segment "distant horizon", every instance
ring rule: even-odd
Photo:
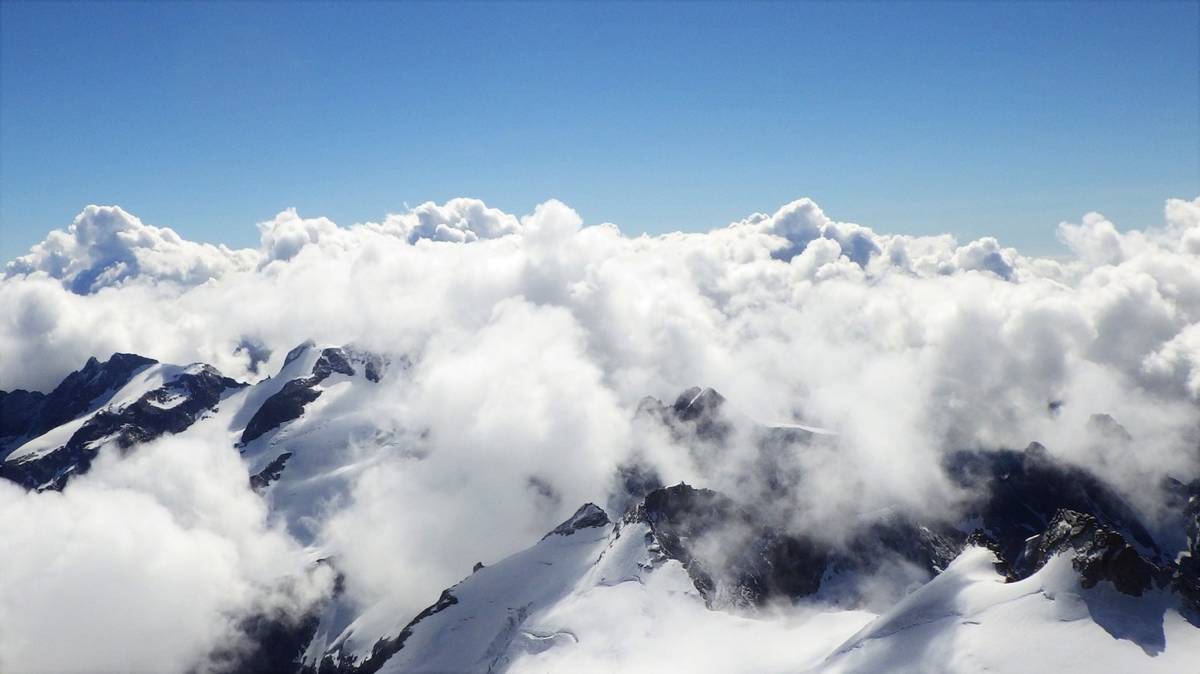
[[[0,258],[12,260],[91,203],[113,204],[189,239],[247,247],[257,240],[253,224],[287,207],[344,224],[374,220],[409,205],[467,195],[514,214],[554,197],[576,208],[587,222],[614,222],[629,234],[708,230],[808,195],[838,219],[906,235],[949,233],[964,241],[992,235],[1006,245],[1041,255],[1060,251],[1055,228],[1096,210],[1127,231],[1161,223],[1165,199],[1195,197],[1200,184],[1200,4],[1166,3],[644,4],[205,4],[3,3],[0,18]]]
[[[915,234],[910,232],[889,230],[869,222],[857,222],[843,218],[825,208],[819,199],[806,195],[775,206],[745,213],[742,217],[727,222],[708,226],[658,231],[630,230],[618,222],[589,219],[585,213],[580,213],[584,226],[603,225],[615,225],[625,237],[656,236],[678,233],[703,233],[730,226],[757,214],[771,215],[779,209],[797,201],[810,200],[817,203],[832,220],[864,226],[881,235],[914,237],[952,235],[960,246],[982,238],[995,238],[1002,247],[1015,249],[1024,256],[1051,259],[1066,259],[1071,257],[1071,251],[1058,235],[1059,225],[1078,225],[1089,213],[1098,213],[1113,223],[1119,232],[1143,231],[1162,227],[1166,224],[1165,209],[1170,199],[1192,200],[1200,198],[1200,192],[1194,195],[1180,195],[1163,199],[1158,222],[1151,222],[1135,227],[1114,221],[1104,213],[1094,210],[1082,212],[1074,218],[1053,223],[1051,240],[1044,248],[1015,246],[1005,241],[1002,235],[985,233],[973,238],[965,238],[950,231]],[[0,259],[0,275],[6,265],[27,255],[53,231],[67,231],[75,218],[81,216],[89,207],[116,207],[137,218],[145,225],[172,230],[185,240],[201,244],[222,245],[234,250],[259,249],[261,236],[260,225],[271,223],[277,216],[294,210],[303,219],[326,219],[343,228],[372,223],[380,223],[390,216],[411,214],[415,207],[431,203],[440,207],[455,199],[476,200],[471,195],[463,195],[441,202],[430,200],[409,204],[374,218],[352,222],[342,222],[319,213],[308,213],[291,206],[282,209],[271,215],[247,223],[238,229],[243,235],[224,240],[191,237],[170,223],[150,221],[137,212],[116,203],[96,203],[83,205],[66,223],[49,228],[35,241],[23,249]],[[574,210],[573,204],[551,197],[521,209],[511,211],[501,208],[497,210],[518,218],[531,215],[537,206],[554,201],[562,203]],[[479,199],[489,208],[498,208],[493,204]]]

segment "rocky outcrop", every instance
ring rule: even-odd
[[[288,460],[292,456],[292,452],[283,452],[269,463],[262,471],[250,477],[250,485],[253,490],[260,492],[264,490],[273,482],[280,478]]]
[[[17,389],[13,391],[0,391],[0,461],[7,453],[7,448],[13,448],[24,439],[30,437],[31,431],[39,436],[44,429],[33,429],[32,427],[42,411],[46,394],[40,392]]]
[[[945,470],[955,482],[979,496],[967,513],[968,518],[982,523],[982,528],[997,542],[1005,559],[1014,560],[1023,552],[1026,538],[1043,533],[1060,510],[1069,510],[1093,516],[1151,557],[1157,559],[1161,552],[1151,535],[1134,511],[1117,492],[1086,470],[1056,460],[1043,445],[1032,443],[1025,450],[963,451],[952,453],[946,457]]]
[[[70,374],[48,394],[21,390],[0,393],[0,460],[25,440],[36,437],[60,425],[92,411],[114,393],[129,382],[136,373],[158,361],[133,354],[116,353],[103,363],[93,357],[88,359],[83,368]]]
[[[900,559],[927,570],[931,576],[939,572],[961,551],[961,537],[948,528],[921,526],[893,514],[862,522],[841,541],[792,530],[771,513],[746,507],[717,492],[681,484],[652,491],[639,506],[630,511],[624,520],[647,522],[663,555],[682,564],[710,607],[757,607],[777,599],[794,599],[817,593],[827,572],[870,573],[886,560]]]
[[[983,529],[976,529],[968,535],[964,543],[964,547],[975,547],[984,548],[992,552],[996,559],[994,566],[995,570],[1009,582],[1017,580],[1017,576],[1003,556],[1002,551],[997,541],[986,533]]]
[[[693,428],[697,437],[714,442],[726,440],[732,428],[723,415],[722,409],[727,399],[713,389],[693,387],[680,394],[672,406],[671,411],[675,419],[684,424],[688,424]]]
[[[321,391],[314,386],[322,380],[309,377],[289,381],[277,392],[268,397],[250,419],[243,431],[240,441],[243,445],[256,439],[268,432],[302,416],[306,405],[314,401],[321,395]]]
[[[205,413],[215,408],[227,391],[246,385],[222,375],[213,366],[201,365],[179,374],[166,384],[143,395],[135,401],[119,409],[102,409],[84,423],[61,448],[22,460],[6,461],[0,465],[0,476],[32,489],[61,489],[70,477],[87,472],[100,446],[111,441],[122,449],[153,440],[165,434],[179,433],[191,426]]]
[[[592,503],[588,503],[581,507],[569,518],[542,538],[547,538],[554,535],[569,536],[582,529],[597,527],[611,524],[608,515],[604,510]]]
[[[238,621],[239,638],[235,647],[214,653],[210,657],[210,670],[232,674],[279,674],[297,672],[301,666],[301,659],[304,649],[312,639],[319,622],[319,617],[314,611],[292,619],[285,614],[256,614]]]
[[[1029,539],[1016,567],[1018,577],[1027,577],[1042,567],[1053,556],[1063,554],[1070,556],[1074,568],[1080,574],[1082,586],[1089,589],[1102,581],[1110,581],[1120,592],[1134,596],[1140,596],[1163,579],[1162,569],[1142,557],[1133,546],[1129,545],[1122,535],[1104,526],[1093,516],[1071,510],[1063,509],[1057,512],[1043,533]]]
[[[244,445],[285,424],[302,416],[306,406],[316,400],[321,394],[320,384],[335,373],[350,376],[356,376],[355,365],[361,366],[365,379],[374,383],[380,381],[387,363],[382,357],[348,347],[323,349],[314,364],[309,375],[287,381],[281,389],[266,399],[251,418],[243,430],[240,443]],[[285,359],[284,368],[313,346],[306,342],[290,352]]]
[[[1194,618],[1200,625],[1200,478],[1185,486],[1181,507],[1186,539],[1185,547],[1178,557],[1172,573],[1171,586],[1184,600],[1185,604],[1193,613]]]
[[[682,392],[671,406],[667,406],[657,399],[649,396],[641,400],[635,414],[637,418],[647,419],[666,425],[677,440],[692,438],[718,444],[726,440],[733,427],[725,415],[724,407],[726,400],[721,394],[710,388],[691,387]]]

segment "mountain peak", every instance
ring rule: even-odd
[[[604,526],[611,523],[607,514],[601,507],[589,502],[582,506],[569,518],[550,532],[544,538],[554,535],[561,535],[568,536],[582,529]]]
[[[714,413],[724,404],[726,399],[719,393],[711,388],[691,387],[679,395],[672,407],[676,415],[680,420],[689,421]]]

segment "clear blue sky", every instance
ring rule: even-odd
[[[1055,252],[1054,225],[1094,208],[1128,228],[1159,222],[1165,197],[1200,195],[1200,4],[1190,3],[770,4],[150,4],[28,4],[5,1],[0,8],[0,254],[9,260],[90,203],[118,203],[153,224],[168,225],[190,238],[253,246],[258,236],[253,224],[288,206],[350,225],[423,201],[470,195],[517,214],[552,196],[574,205],[588,222],[613,221],[629,233],[709,228],[807,194],[834,216],[891,232],[952,232],[965,239],[989,233],[1033,252]]]

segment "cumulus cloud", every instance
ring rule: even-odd
[[[1125,257],[1121,236],[1113,224],[1098,213],[1090,213],[1085,215],[1081,224],[1061,223],[1058,230],[1058,237],[1064,243],[1083,261],[1093,266],[1112,265],[1119,264]]]
[[[431,202],[423,203],[406,213],[389,215],[379,226],[380,230],[397,235],[411,243],[419,239],[454,242],[468,242],[499,237],[519,231],[521,225],[517,217],[487,206],[481,200],[465,198],[455,198],[441,205]]]
[[[819,206],[811,199],[803,198],[783,206],[772,215],[756,214],[730,227],[750,227],[783,238],[787,243],[773,251],[776,257],[786,261],[803,252],[810,243],[819,239],[836,241],[847,258],[861,266],[865,266],[872,256],[880,252],[875,233],[868,228],[852,223],[836,222],[827,217]]]
[[[90,205],[81,212],[67,229],[52,231],[44,241],[34,246],[29,253],[9,263],[6,272],[7,277],[40,273],[60,280],[74,292],[84,294],[140,276],[192,286],[234,270],[249,268],[255,257],[251,251],[234,251],[222,245],[216,246],[184,240],[172,230],[145,224],[119,207]]]
[[[327,218],[303,218],[293,207],[280,212],[271,220],[260,223],[260,248],[238,250],[185,240],[169,228],[147,225],[118,206],[87,206],[65,230],[55,230],[23,256],[7,263],[6,277],[44,276],[58,280],[75,294],[87,294],[137,278],[193,286],[228,274],[291,259],[307,246],[362,245],[359,236],[367,232],[396,237],[412,244],[421,239],[461,243],[500,237],[521,231],[521,220],[475,199],[457,198],[440,205],[428,201],[404,213],[388,215],[382,222],[361,224],[347,231]]]
[[[1086,463],[1116,481],[1136,502],[1162,476],[1195,477],[1200,463],[1195,442],[1200,409],[1200,200],[1169,200],[1161,228],[1123,232],[1097,214],[1059,229],[1072,254],[1062,259],[1030,258],[990,237],[963,243],[948,235],[923,237],[878,233],[868,227],[833,220],[808,198],[709,232],[629,237],[612,225],[588,225],[566,205],[552,200],[519,218],[472,200],[458,199],[347,227],[285,211],[261,226],[262,244],[199,283],[139,258],[121,272],[82,273],[122,257],[89,247],[44,244],[11,265],[1,287],[0,386],[47,389],[89,356],[129,350],[171,363],[208,362],[234,377],[251,380],[278,369],[287,350],[306,340],[359,346],[413,363],[407,376],[386,379],[361,412],[405,438],[361,475],[349,497],[329,504],[317,537],[347,572],[347,591],[358,601],[392,591],[418,609],[478,561],[489,561],[524,545],[586,500],[604,502],[615,466],[637,455],[666,478],[737,491],[748,441],[736,441],[723,461],[706,464],[671,438],[633,423],[634,410],[646,394],[668,401],[689,385],[713,386],[748,420],[812,423],[838,432],[795,460],[807,480],[786,505],[827,526],[873,508],[897,507],[942,514],[958,496],[935,467],[945,449],[1025,445],[1038,439],[1063,459]],[[1100,449],[1084,433],[1092,414],[1110,413],[1131,433],[1137,452]],[[55,505],[69,507],[73,487]]]
[[[603,501],[614,462],[620,461],[628,444],[626,415],[586,352],[585,335],[576,320],[561,307],[538,306],[520,298],[502,300],[478,331],[439,334],[408,378],[394,378],[373,403],[377,424],[420,429],[420,436],[402,455],[392,456],[362,476],[349,503],[330,518],[321,537],[338,553],[338,568],[346,572],[348,591],[365,605],[389,593],[413,614],[430,601],[430,590],[458,581],[476,560],[489,560],[524,548],[585,501]]]

